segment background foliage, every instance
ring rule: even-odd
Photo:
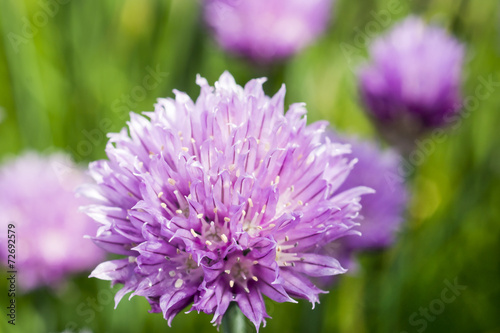
[[[224,70],[229,70],[241,85],[253,77],[268,76],[267,92],[273,95],[284,81],[287,87],[287,103],[307,102],[310,122],[326,118],[339,129],[373,138],[375,134],[358,101],[353,69],[367,49],[359,43],[361,31],[377,25],[374,14],[388,9],[396,1],[399,12],[386,18],[390,24],[411,13],[439,22],[468,45],[468,56],[464,74],[464,95],[475,97],[482,78],[500,82],[499,2],[494,0],[410,0],[338,1],[330,29],[316,44],[287,62],[271,66],[257,66],[222,52],[210,37],[201,20],[200,3],[188,0],[108,0],[92,1],[70,0],[0,0],[0,132],[0,158],[29,149],[45,151],[62,148],[83,164],[104,157],[105,132],[121,130],[128,118],[128,111],[152,110],[156,97],[171,96],[174,88],[196,97],[199,90],[194,81],[198,72],[213,83]],[[449,128],[444,142],[433,142],[424,153],[425,158],[407,172],[413,195],[406,223],[395,246],[384,252],[363,255],[357,276],[344,276],[313,312],[305,301],[298,304],[278,304],[268,301],[268,311],[273,318],[261,332],[500,332],[500,241],[500,151],[498,147],[500,140],[500,86],[491,87],[490,96],[467,108],[463,117]],[[208,315],[192,313],[176,317],[170,329],[160,314],[148,314],[149,306],[143,298],[126,299],[114,310],[108,282],[89,279],[83,274],[55,291],[41,290],[18,297],[17,326],[7,325],[4,313],[0,322],[0,332],[61,332],[65,330],[103,332],[214,332]],[[436,303],[444,289],[455,280],[467,288],[438,315],[417,324],[411,321],[426,318],[418,312]],[[157,70],[157,85],[145,84],[145,76]],[[6,283],[2,277],[1,288],[3,314]],[[378,23],[378,33],[387,28]],[[44,21],[41,12],[49,13]],[[351,47],[347,53],[342,45]]]

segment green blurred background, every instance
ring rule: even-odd
[[[194,76],[199,73],[213,83],[224,70],[229,70],[241,85],[253,77],[268,76],[267,93],[274,94],[283,81],[287,86],[287,103],[307,102],[310,122],[326,118],[341,130],[373,138],[376,133],[359,105],[353,68],[367,52],[357,38],[375,19],[374,14],[388,9],[395,2],[399,13],[389,16],[390,25],[411,12],[440,23],[467,45],[467,60],[464,72],[464,94],[473,98],[482,78],[500,81],[500,6],[497,0],[425,0],[421,1],[395,0],[358,1],[339,0],[335,9],[335,19],[326,34],[313,45],[287,62],[271,66],[257,66],[222,52],[202,24],[200,2],[187,0],[106,0],[94,1],[72,0],[0,0],[0,158],[29,149],[44,151],[65,150],[81,164],[104,157],[105,132],[121,130],[128,118],[128,111],[152,110],[157,97],[171,96],[174,87],[196,97],[199,91]],[[273,318],[261,332],[500,332],[500,148],[500,88],[495,86],[488,97],[467,108],[463,117],[448,130],[445,141],[434,145],[423,161],[407,174],[413,195],[406,223],[395,246],[387,251],[360,256],[361,268],[356,276],[344,276],[313,312],[308,303],[282,304],[267,301],[269,313]],[[18,298],[17,326],[7,325],[3,309],[0,332],[83,332],[87,329],[95,332],[215,332],[208,315],[192,313],[178,315],[170,329],[160,314],[148,314],[149,306],[143,298],[124,299],[114,311],[111,298],[118,288],[109,289],[109,282],[90,279],[84,273],[54,292],[42,289]],[[467,286],[449,303],[439,303],[447,282]],[[418,311],[432,306],[438,314],[427,318]],[[0,292],[4,310],[7,290],[3,276]],[[156,81],[144,81],[153,71]],[[387,29],[379,24],[377,33]]]

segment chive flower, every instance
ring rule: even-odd
[[[86,181],[83,169],[73,164],[68,156],[61,153],[54,153],[46,156],[33,152],[27,152],[19,156],[6,160],[0,168],[0,207],[2,223],[6,230],[2,234],[2,245],[0,249],[0,259],[9,270],[18,271],[17,277],[20,289],[24,292],[43,286],[57,288],[73,274],[90,271],[94,266],[104,259],[105,252],[90,243],[84,236],[95,234],[97,227],[89,217],[77,210],[85,201],[75,197],[74,189]],[[14,231],[8,233],[6,227],[10,225],[14,226],[8,230]],[[14,245],[9,253],[8,243]],[[8,266],[13,263],[13,267]]]
[[[266,96],[262,88],[265,79],[250,80],[244,87],[238,86],[231,75],[225,71],[212,88],[203,77],[197,76],[197,84],[202,88],[199,97],[194,101],[184,93],[174,90],[175,98],[159,99],[153,112],[145,112],[143,116],[131,113],[128,128],[111,135],[106,150],[108,159],[90,163],[90,172],[96,182],[81,188],[81,192],[95,202],[84,210],[101,225],[93,242],[108,251],[124,258],[101,263],[90,276],[124,285],[116,295],[116,304],[127,292],[148,298],[152,312],[162,312],[169,325],[174,317],[191,303],[191,310],[213,314],[213,325],[219,325],[231,302],[236,302],[243,314],[259,328],[267,317],[263,295],[277,302],[296,302],[294,298],[306,299],[314,305],[322,291],[311,282],[311,277],[335,275],[346,272],[335,257],[320,254],[322,247],[346,235],[354,234],[362,195],[372,190],[361,186],[338,190],[354,165],[348,145],[334,142],[324,136],[326,121],[307,125],[305,104],[294,104],[284,113],[285,86],[272,97]]]
[[[289,57],[313,42],[326,30],[329,22],[331,9],[333,4],[333,0],[254,0],[250,1],[232,0],[204,0],[204,14],[206,22],[211,28],[217,41],[224,49],[249,58],[258,62],[265,63]]]

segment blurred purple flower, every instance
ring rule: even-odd
[[[375,193],[363,196],[361,201],[362,207],[359,220],[360,226],[356,229],[361,232],[361,236],[357,235],[344,237],[338,242],[331,244],[327,249],[327,253],[337,256],[342,266],[351,270],[357,268],[353,255],[359,252],[381,249],[391,246],[394,241],[397,230],[404,220],[404,214],[408,198],[408,194],[403,178],[399,176],[398,171],[400,156],[392,150],[382,150],[376,143],[368,141],[361,141],[355,138],[330,133],[330,138],[334,141],[350,144],[353,156],[359,159],[343,184],[339,187],[339,191],[343,191],[362,185],[374,189]],[[321,280],[325,282],[332,281],[331,277]]]
[[[353,154],[358,160],[345,182],[340,186],[339,191],[362,185],[375,189],[375,193],[364,196],[361,201],[362,207],[361,211],[362,221],[358,230],[362,232],[362,237],[354,236],[344,237],[342,241],[348,249],[357,251],[384,248],[390,246],[394,241],[395,233],[402,222],[408,196],[404,180],[398,173],[401,157],[392,150],[382,150],[376,143],[368,141],[361,141],[351,138],[346,138],[342,142],[349,143]]]
[[[409,17],[395,26],[390,32],[374,41],[370,47],[371,63],[360,68],[359,75],[359,84],[362,98],[369,111],[382,126],[384,130],[397,131],[402,135],[411,133],[418,135],[427,128],[437,127],[445,124],[451,115],[459,111],[461,103],[461,75],[465,50],[464,46],[440,27],[428,25],[418,17]]]
[[[226,49],[260,62],[266,62],[287,57],[292,55],[312,42],[325,30],[329,21],[333,0],[254,0],[250,1],[236,0],[205,0],[205,18],[208,24],[213,30],[216,38],[220,45]]]
[[[96,247],[88,240],[84,239],[85,235],[95,234],[97,229],[92,220],[77,209],[86,202],[75,198],[74,189],[85,181],[83,171],[71,163],[70,158],[62,154],[53,154],[49,156],[42,156],[33,152],[28,152],[12,160],[7,161],[0,170],[0,208],[4,227],[11,223],[15,225],[16,244],[15,269],[19,271],[18,277],[20,287],[25,291],[45,285],[56,287],[70,274],[88,270],[104,258],[104,252]],[[4,231],[0,253],[3,263],[7,265],[7,232]]]
[[[225,71],[213,88],[201,76],[196,79],[202,91],[195,103],[183,92],[175,91],[176,99],[160,99],[152,112],[145,113],[150,119],[132,113],[128,128],[111,135],[106,151],[109,159],[91,163],[90,170],[97,184],[90,184],[81,190],[95,200],[95,205],[86,208],[87,213],[102,224],[94,241],[106,250],[128,257],[103,263],[96,268],[91,276],[125,285],[116,295],[116,304],[128,292],[148,298],[153,312],[162,312],[169,323],[183,308],[193,302],[192,309],[215,315],[212,322],[219,324],[230,303],[236,301],[243,313],[259,328],[267,316],[263,296],[278,302],[295,302],[291,297],[304,298],[315,304],[321,291],[310,282],[309,277],[333,275],[346,272],[334,257],[317,254],[323,246],[343,236],[353,234],[361,195],[372,191],[364,187],[338,189],[354,164],[347,160],[348,146],[332,142],[322,134],[328,123],[322,122],[306,126],[304,104],[292,104],[284,116],[284,87],[271,99],[262,90],[263,79],[251,80],[244,88],[236,84],[232,76]]]

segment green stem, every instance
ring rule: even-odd
[[[222,325],[223,333],[243,333],[247,332],[244,315],[236,304],[232,303],[229,307],[222,319]]]

